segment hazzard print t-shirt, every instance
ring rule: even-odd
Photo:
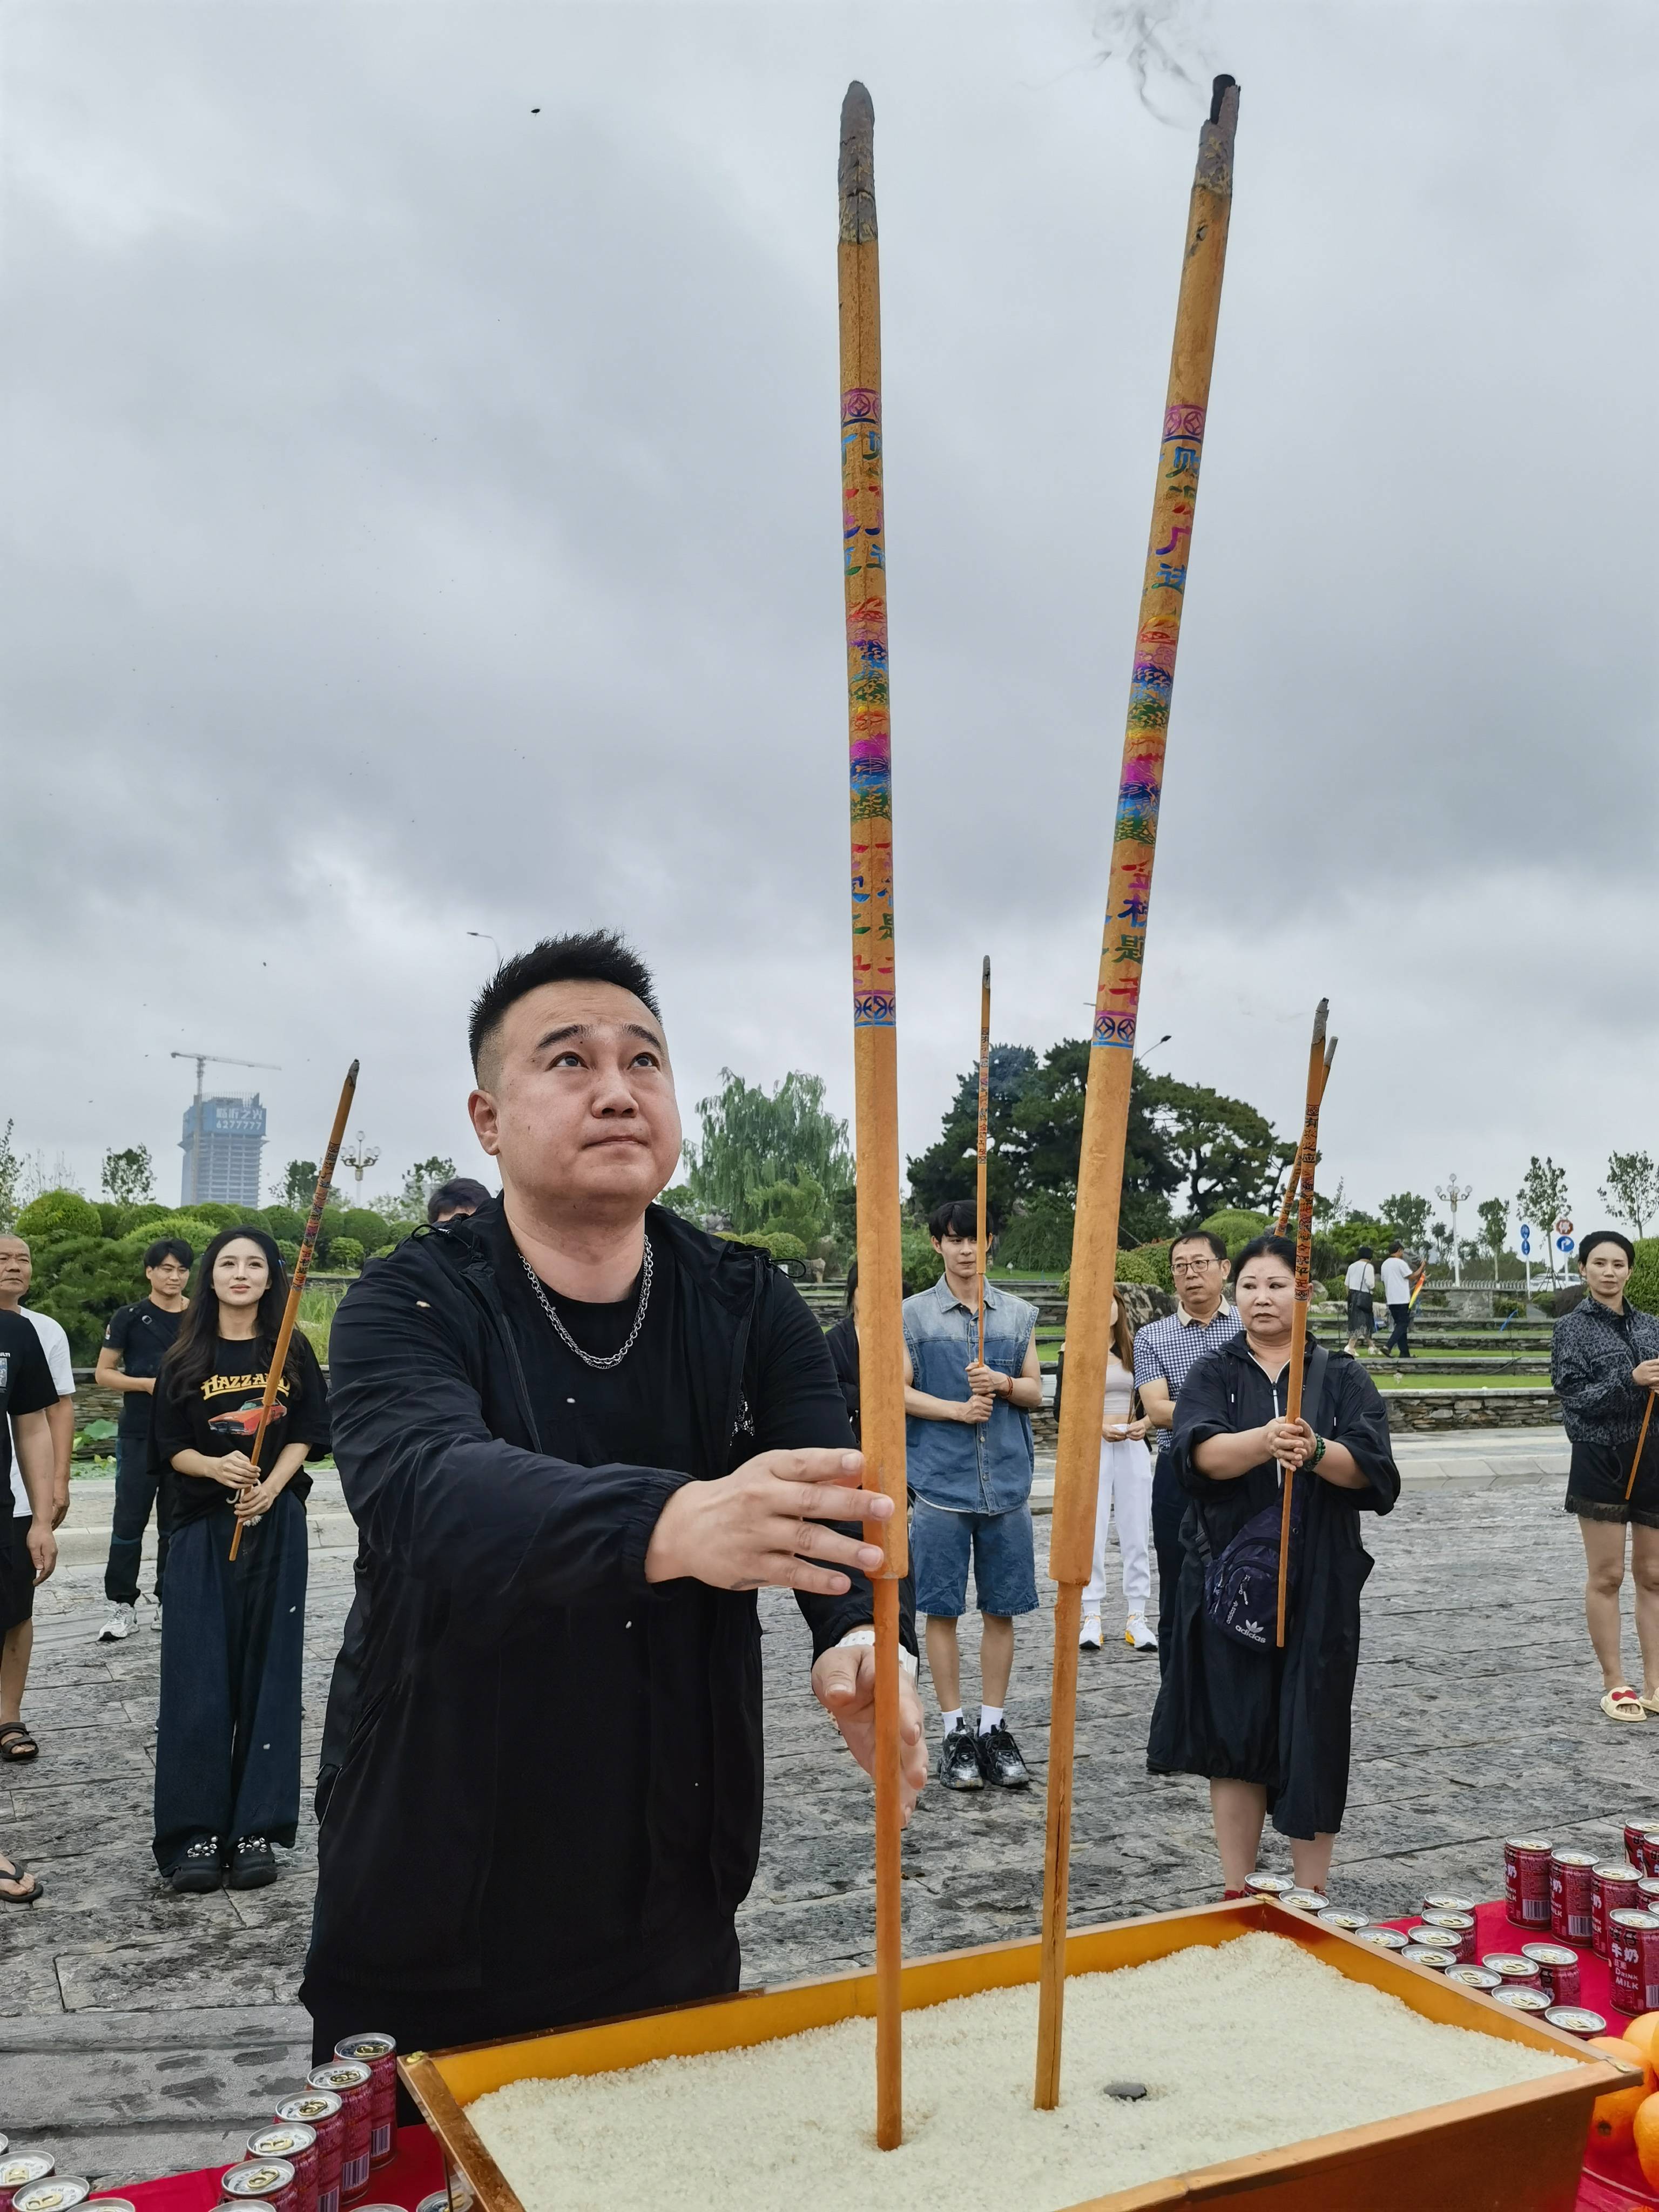
[[[213,1458],[251,1450],[268,1375],[267,1354],[257,1341],[218,1339],[214,1372],[181,1395],[164,1370],[155,1396],[155,1448],[172,1488],[173,1522],[177,1526],[233,1501],[234,1493],[222,1484],[170,1469],[173,1455],[190,1449]],[[296,1331],[289,1374],[280,1384],[260,1453],[260,1468],[269,1471],[288,1443],[303,1438],[313,1459],[325,1455],[331,1443],[325,1380],[309,1344]],[[302,1498],[311,1490],[311,1479],[301,1468],[287,1486],[293,1495]]]

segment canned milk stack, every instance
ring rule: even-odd
[[[366,2064],[371,2072],[371,2164],[377,2166],[389,2162],[396,2154],[395,2134],[397,2095],[396,2039],[383,2032],[360,2032],[337,2043],[334,2054],[337,2059]]]
[[[1640,1910],[1613,1908],[1607,1913],[1607,1942],[1614,2005],[1620,2011],[1633,2014],[1659,2008],[1659,1915]]]
[[[300,2194],[295,2168],[291,2162],[280,2157],[261,2156],[234,2164],[222,2173],[220,2182],[222,2212],[250,2212],[250,2208],[268,2208],[268,2212],[300,2212]]]
[[[1550,1928],[1550,1869],[1553,1846],[1548,1840],[1534,1838],[1517,1838],[1506,1840],[1504,1846],[1506,1910],[1511,1923],[1543,1934]]]
[[[369,2180],[372,2133],[373,2078],[370,2068],[359,2061],[335,2060],[313,2069],[306,2078],[308,2088],[331,2091],[342,2100],[340,2195],[342,2204],[352,2204],[367,2194]]]
[[[91,2182],[81,2177],[58,2174],[54,2172],[15,2189],[12,2193],[12,2212],[73,2212],[73,2209],[85,2204],[91,2196]]]
[[[314,2129],[303,2122],[280,2122],[253,2133],[246,2146],[249,2160],[285,2160],[295,2170],[296,2212],[317,2212],[318,2185],[317,2135]]]
[[[1537,1966],[1542,1989],[1553,2005],[1572,2007],[1577,2004],[1580,1995],[1581,1974],[1577,1953],[1568,1945],[1552,1942],[1539,1942],[1522,1945],[1521,1955]]]
[[[54,2171],[54,2160],[45,2154],[27,2154],[13,2157],[0,2154],[0,2212],[10,2212],[15,2192],[52,2175]]]
[[[1455,1942],[1456,1962],[1462,1964],[1474,1963],[1476,1954],[1477,1923],[1474,1912],[1426,1907],[1420,1916],[1419,1929],[1451,1936]],[[1421,1942],[1424,1937],[1414,1929],[1413,1941]]]
[[[1640,1902],[1639,1881],[1642,1878],[1638,1870],[1626,1863],[1610,1862],[1598,1863],[1591,1872],[1591,1945],[1596,1955],[1607,1960],[1609,1956],[1607,1942],[1607,1916],[1614,1910],[1638,1908]]]
[[[1591,1909],[1592,1878],[1596,1862],[1594,1853],[1559,1849],[1552,1854],[1550,1870],[1551,1933],[1557,1941],[1578,1944],[1593,1942]]]
[[[308,2128],[313,2137],[313,2184],[315,2191],[315,2212],[340,2212],[344,2101],[333,2091],[309,2088],[278,2103],[275,2115],[278,2124]]]

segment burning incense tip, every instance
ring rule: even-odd
[[[877,221],[873,180],[873,105],[866,86],[855,80],[849,85],[842,106],[838,177],[841,208],[840,237],[844,243],[857,244],[877,238]]]
[[[1324,1066],[1328,1073],[1334,1060],[1338,1040],[1333,1036],[1328,1043],[1325,1054]]]
[[[982,983],[988,984],[990,978],[990,972],[991,965],[988,956],[985,956],[982,963]]]
[[[1230,198],[1232,189],[1233,154],[1238,109],[1239,88],[1237,80],[1225,74],[1214,78],[1209,120],[1200,132],[1195,183],[1200,186]]]
[[[1328,1011],[1328,999],[1322,998],[1316,1007],[1314,1021],[1313,1041],[1316,1045],[1322,1044],[1326,1036]]]
[[[346,1080],[350,1084],[355,1085],[358,1078],[360,1065],[359,1060],[355,1059],[350,1065]]]

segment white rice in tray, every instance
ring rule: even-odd
[[[658,2061],[601,2075],[516,2083],[475,2100],[467,2116],[529,2212],[622,2212],[652,2205],[719,2206],[720,2212],[908,2212],[933,2201],[962,2212],[1055,2212],[1097,2195],[1557,2073],[1571,2061],[1423,2019],[1395,1997],[1340,1975],[1289,1940],[1258,1933],[1132,1968],[1069,1979],[1066,1996],[1062,2103],[1053,2114],[1031,2109],[1038,1992],[1034,1986],[986,1992],[906,2014],[904,2031],[905,2143],[884,2154],[873,2142],[874,2022],[852,2021],[744,2050]],[[1107,2082],[1140,2081],[1148,2095],[1129,2103],[1103,2094]]]

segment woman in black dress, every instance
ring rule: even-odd
[[[1210,1778],[1212,1815],[1228,1896],[1238,1894],[1255,1864],[1265,1815],[1289,1838],[1297,1884],[1322,1890],[1346,1799],[1352,1702],[1359,1644],[1361,1589],[1373,1564],[1360,1542],[1360,1511],[1388,1512],[1400,1493],[1382,1403],[1373,1383],[1354,1359],[1310,1346],[1300,1421],[1284,1418],[1295,1306],[1295,1249],[1287,1239],[1268,1236],[1249,1243],[1237,1265],[1236,1293],[1242,1332],[1194,1366],[1176,1400],[1170,1455],[1176,1476],[1189,1501],[1182,1528],[1183,1560],[1169,1662],[1152,1720],[1147,1760],[1151,1771],[1196,1773]],[[1281,1466],[1296,1469],[1285,1649],[1274,1646]]]
[[[204,1251],[198,1290],[158,1377],[152,1437],[171,1498],[172,1528],[163,1625],[155,1798],[155,1858],[175,1891],[258,1887],[276,1879],[272,1844],[293,1845],[299,1812],[301,1688],[307,1570],[306,1459],[325,1455],[331,1437],[325,1382],[308,1341],[295,1333],[256,1469],[248,1455],[285,1303],[286,1277],[276,1243],[262,1228],[222,1231]],[[243,1532],[235,1563],[228,1556],[237,1527]]]
[[[1636,1455],[1650,1393],[1659,1387],[1659,1319],[1632,1305],[1625,1294],[1635,1256],[1632,1243],[1618,1231],[1597,1231],[1584,1237],[1577,1257],[1588,1295],[1554,1328],[1551,1378],[1561,1401],[1571,1452],[1565,1510],[1577,1516],[1586,1556],[1585,1612],[1589,1637],[1605,1681],[1601,1710],[1614,1721],[1641,1723],[1659,1711],[1659,1434],[1650,1433]],[[1623,1674],[1621,1656],[1620,1591],[1626,1569],[1627,1522],[1644,1688],[1639,1694]]]

